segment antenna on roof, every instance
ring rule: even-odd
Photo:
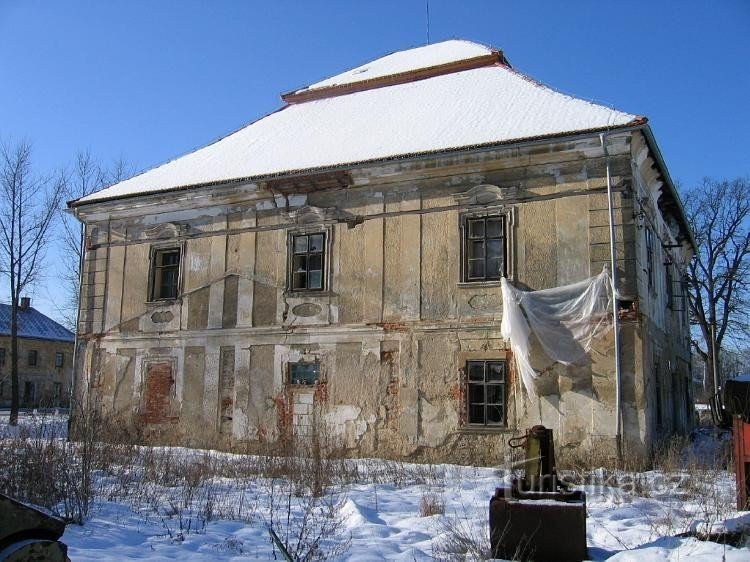
[[[429,46],[430,42],[430,26],[429,5],[429,0],[426,0],[426,25],[427,43]]]

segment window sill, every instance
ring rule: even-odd
[[[327,297],[333,297],[337,295],[333,292],[328,290],[287,290],[283,293],[285,297],[296,298],[304,298]]]
[[[493,287],[501,287],[501,280],[492,280],[490,281],[478,281],[458,282],[456,287],[463,288],[470,288]]]
[[[459,433],[469,435],[485,435],[508,434],[516,433],[516,430],[505,425],[499,426],[471,425],[460,426],[458,430]]]
[[[181,302],[181,297],[177,297],[172,299],[165,299],[149,301],[145,302],[146,306],[150,307],[169,306],[176,304]]]

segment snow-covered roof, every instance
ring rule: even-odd
[[[209,145],[78,200],[73,205],[187,187],[311,171],[426,153],[440,152],[626,126],[640,121],[637,116],[562,94],[519,73],[505,64],[501,53],[471,42],[453,40],[392,54],[364,65],[363,79],[371,86],[290,104]],[[358,68],[290,94],[312,91],[324,92],[343,83],[353,84]],[[382,82],[387,73],[396,73],[398,80]],[[473,60],[485,66],[470,65]]]
[[[74,342],[75,338],[73,333],[61,325],[35,309],[30,307],[23,309],[19,307],[18,314],[18,336],[22,338],[28,338],[57,341]],[[7,304],[0,304],[0,336],[10,336],[11,330],[11,306]]]

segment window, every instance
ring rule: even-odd
[[[4,397],[5,383],[3,380],[1,383],[0,381],[0,398],[3,397]]]
[[[53,397],[54,405],[59,407],[62,394],[62,384],[57,382],[55,383],[54,384]]]
[[[175,299],[178,295],[179,289],[179,272],[181,252],[180,248],[166,248],[162,249],[154,249],[152,256],[152,265],[150,299],[152,301]]]
[[[4,366],[5,365],[6,357],[6,349],[4,348],[0,348],[0,366]]]
[[[645,228],[646,256],[646,269],[649,287],[654,287],[654,257],[653,238],[653,234],[650,228],[646,227]]]
[[[64,365],[64,352],[56,352],[55,355],[55,367],[63,367]]]
[[[325,254],[325,233],[312,233],[310,234],[296,234],[291,236],[291,256],[289,286],[291,290],[324,290]]]
[[[672,267],[671,263],[666,263],[665,266],[666,295],[666,308],[672,311],[674,307],[673,303],[674,297],[674,292],[672,272]]]
[[[487,425],[503,425],[505,421],[505,397],[506,375],[506,362],[497,360],[489,360],[485,361],[467,361],[468,407],[468,424]]]
[[[484,217],[466,216],[463,222],[463,272],[462,279],[466,282],[498,280],[505,274],[506,221],[505,216],[488,216]]]
[[[24,383],[24,387],[23,402],[26,404],[31,404],[35,402],[35,383],[27,381]]]
[[[37,364],[38,359],[38,355],[36,350],[29,350],[28,353],[28,365],[31,366],[36,366]]]
[[[320,363],[310,363],[300,362],[289,364],[289,382],[292,384],[308,385],[315,384],[319,381],[320,375]]]

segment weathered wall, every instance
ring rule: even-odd
[[[68,407],[70,386],[73,369],[73,344],[69,342],[19,338],[18,342],[19,358],[18,364],[19,380],[19,396],[21,407]],[[10,377],[11,363],[10,351],[11,347],[10,337],[0,337],[0,348],[5,349],[5,361],[0,366],[0,380],[2,384],[0,395],[0,407],[10,407],[11,401],[11,381]],[[24,400],[24,390],[26,381],[35,385],[35,395],[33,400]],[[28,353],[34,349],[37,353],[37,365],[31,366],[28,362]],[[55,367],[55,356],[58,351],[64,354],[62,367]],[[55,399],[55,384],[59,385],[59,400]]]
[[[483,359],[512,359],[498,332],[502,309],[499,282],[464,283],[461,279],[461,213],[484,209],[506,213],[508,224],[508,275],[518,287],[536,289],[570,283],[599,273],[610,258],[605,166],[596,139],[378,165],[349,171],[348,187],[280,191],[253,184],[181,200],[182,195],[169,196],[153,209],[116,205],[89,213],[83,313],[79,331],[89,347],[80,369],[82,383],[95,370],[108,382],[106,394],[115,411],[125,413],[129,402],[136,419],[168,426],[168,433],[190,444],[274,441],[285,435],[305,435],[319,419],[344,447],[359,453],[497,463],[508,437],[540,422],[558,431],[560,447],[594,446],[614,439],[614,369],[612,336],[603,337],[586,368],[553,367],[537,355],[538,368],[547,370],[541,399],[531,401],[510,368],[507,386],[507,422],[503,428],[467,425],[465,361]],[[638,230],[633,217],[634,165],[629,133],[610,139],[621,294],[637,303],[640,292]],[[640,316],[622,328],[626,436],[642,449],[651,435],[643,413],[649,405],[643,371],[644,337]],[[327,290],[316,294],[289,291],[287,287],[287,232],[327,232]],[[180,299],[148,304],[149,255],[154,244],[174,244],[183,247]],[[288,365],[298,361],[315,361],[321,364],[321,382],[313,388],[288,384]],[[168,399],[149,399],[149,366],[171,361],[172,369],[155,387],[167,386]],[[157,403],[170,410],[159,420],[152,408]]]

